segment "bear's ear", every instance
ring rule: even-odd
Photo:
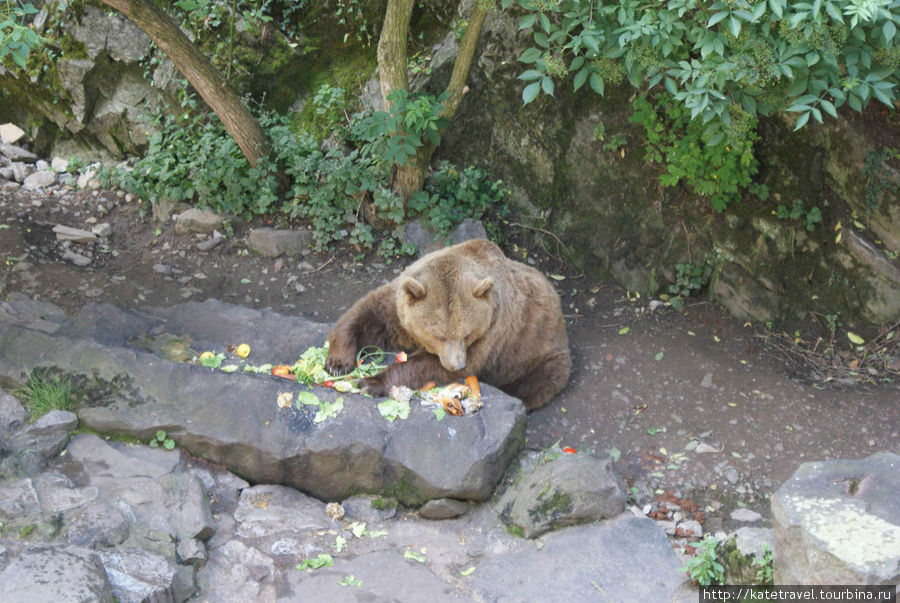
[[[493,286],[494,282],[491,277],[485,277],[475,286],[472,292],[474,297],[479,298],[486,298],[490,292]]]
[[[426,292],[424,285],[417,280],[411,277],[404,277],[400,284],[401,290],[409,297],[410,301],[419,301],[425,298]]]

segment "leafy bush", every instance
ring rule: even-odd
[[[500,218],[505,217],[509,210],[505,200],[506,193],[501,180],[491,182],[485,171],[470,166],[460,170],[447,162],[442,162],[430,180],[426,181],[425,189],[413,195],[409,203],[409,208],[425,218],[429,227],[436,232],[445,233],[468,217],[477,220],[483,220],[491,213]]]
[[[741,191],[751,183],[752,176],[758,172],[758,163],[753,154],[753,143],[759,138],[755,131],[756,120],[737,108],[728,131],[728,141],[723,145],[714,145],[704,142],[704,126],[698,121],[690,119],[689,112],[683,105],[674,102],[671,96],[663,92],[651,97],[638,96],[633,103],[634,111],[629,121],[643,126],[647,136],[645,161],[664,164],[666,171],[659,179],[663,186],[672,187],[683,181],[692,192],[709,198],[711,204],[718,211],[725,209],[729,203],[739,199]]]
[[[192,201],[222,212],[237,214],[262,214],[267,212],[278,199],[275,164],[262,162],[255,168],[251,168],[234,140],[214,114],[196,115],[185,113],[175,117],[165,114],[157,118],[157,130],[150,134],[147,152],[135,165],[133,171],[113,173],[112,179],[120,186],[146,200],[156,202],[165,199],[177,202]],[[276,146],[281,156],[302,149],[305,141],[285,135],[287,127],[283,121],[264,115],[260,121],[273,143],[276,139],[289,147]]]
[[[317,114],[323,117],[329,128],[328,133],[345,144],[324,151],[310,133],[293,131],[285,117],[263,114],[259,120],[274,150],[274,156],[252,168],[214,114],[194,116],[188,112],[176,117],[164,115],[157,118],[157,131],[150,135],[149,150],[131,171],[115,171],[109,176],[120,186],[148,201],[168,200],[193,202],[221,212],[237,214],[264,214],[280,208],[289,218],[307,220],[313,228],[316,248],[323,249],[341,240],[367,249],[373,247],[377,239],[366,217],[374,214],[386,223],[401,224],[409,217],[401,199],[388,186],[393,164],[410,160],[422,144],[439,140],[438,129],[445,125],[437,115],[441,101],[426,96],[410,100],[405,94],[396,95],[393,111],[347,117],[344,90],[326,85],[319,88],[313,102]],[[444,233],[467,217],[482,219],[491,211],[502,217],[507,212],[502,181],[491,182],[484,171],[470,167],[460,171],[444,163],[410,205],[412,211],[427,218],[432,228]],[[401,228],[380,238],[379,251],[387,256],[413,251],[402,243]],[[276,176],[276,164],[291,182],[286,201],[281,202]]]
[[[391,104],[388,111],[377,111],[365,116],[354,125],[353,134],[361,141],[371,147],[374,154],[391,164],[408,165],[417,154],[419,148],[427,143],[436,146],[440,144],[440,133],[448,124],[447,119],[441,116],[446,94],[436,98],[426,94],[410,96],[406,90],[396,89],[387,97]]]
[[[518,59],[527,66],[519,78],[529,82],[523,89],[523,102],[531,102],[541,93],[553,95],[556,81],[571,76],[575,91],[586,84],[602,96],[607,82],[626,77],[635,88],[663,86],[690,115],[708,126],[708,142],[721,142],[721,125],[728,126],[735,106],[754,116],[784,110],[797,113],[796,128],[804,126],[811,118],[822,122],[823,112],[836,117],[836,109],[845,103],[858,112],[873,98],[892,108],[896,99],[900,47],[896,43],[897,24],[900,20],[900,3],[884,0],[829,0],[809,2],[730,0],[677,0],[649,5],[635,0],[600,4],[589,0],[515,0],[525,11],[519,28],[533,31],[533,44]],[[514,0],[500,0],[504,9],[512,5]]]

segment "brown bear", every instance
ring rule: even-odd
[[[366,346],[412,351],[406,362],[393,364],[377,375],[360,381],[360,385],[374,396],[385,396],[393,385],[404,385],[416,389],[431,381],[444,384],[472,375],[522,400],[529,411],[545,404],[566,385],[571,370],[571,361],[560,299],[550,282],[537,270],[507,258],[495,244],[486,240],[471,240],[426,255],[409,266],[393,281],[374,290],[358,301],[342,316],[330,333],[326,369],[333,374],[344,374],[354,368],[358,351]]]

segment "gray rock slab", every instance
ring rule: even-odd
[[[57,182],[57,175],[55,172],[48,170],[37,170],[26,177],[22,184],[25,189],[30,191],[34,191],[55,185]]]
[[[116,547],[127,539],[129,534],[129,522],[115,506],[105,502],[98,502],[73,515],[67,522],[67,537],[69,544],[95,549]]]
[[[191,208],[177,215],[175,219],[175,226],[176,234],[182,235],[192,232],[207,233],[211,233],[215,230],[220,228],[224,222],[224,217],[210,210]]]
[[[252,229],[248,236],[247,243],[250,248],[261,255],[268,257],[277,257],[283,254],[289,256],[296,256],[308,253],[309,247],[313,241],[313,232],[309,230],[279,229],[265,227]]]
[[[172,601],[176,577],[176,568],[164,558],[144,550],[134,549],[130,550],[115,549],[98,553],[108,576],[113,594],[119,603],[141,603],[145,601]]]
[[[58,324],[66,319],[64,312],[57,306],[48,302],[32,299],[19,292],[11,292],[4,301],[0,303],[0,321],[24,326],[28,326],[37,321],[42,320]]]
[[[520,528],[526,538],[533,538],[557,527],[598,520],[616,516],[624,510],[625,502],[624,488],[614,470],[610,459],[581,454],[576,455],[564,454],[558,458],[536,467],[525,475],[505,493],[501,501],[505,518],[512,524]]]
[[[6,520],[35,515],[41,512],[38,494],[31,478],[16,480],[8,480],[0,483],[0,519]]]
[[[739,552],[746,556],[753,556],[762,558],[767,550],[773,552],[773,530],[770,528],[764,528],[742,527],[734,532],[735,544]]]
[[[460,243],[472,239],[487,239],[487,234],[484,226],[481,221],[466,218],[446,235],[441,235],[429,229],[418,219],[407,222],[404,228],[405,242],[412,244],[418,249],[419,257],[448,245]]]
[[[25,132],[19,127],[11,123],[5,123],[0,126],[0,143],[8,145],[13,145],[25,136]]]
[[[74,413],[67,411],[53,410],[44,415],[33,423],[14,433],[7,439],[7,447],[13,454],[19,454],[28,451],[36,453],[46,460],[56,456],[62,450],[69,438],[69,431],[74,430],[78,423],[77,417]]]
[[[334,418],[316,424],[314,407],[279,409],[275,401],[283,391],[295,395],[305,387],[266,375],[227,374],[197,365],[173,363],[128,345],[128,338],[117,335],[109,325],[128,324],[133,313],[120,313],[108,306],[64,326],[52,337],[0,321],[0,374],[17,375],[28,366],[53,365],[103,383],[103,399],[78,411],[85,426],[98,432],[127,434],[147,442],[160,428],[191,454],[223,465],[251,483],[287,484],[324,500],[339,500],[360,492],[388,495],[415,506],[435,497],[485,501],[524,442],[525,413],[521,402],[487,385],[483,387],[485,407],[475,415],[438,421],[431,411],[414,402],[408,419],[389,422],[378,413],[375,401],[361,395],[344,394],[344,409]],[[305,348],[323,343],[329,326],[267,312],[258,312],[226,304],[205,302],[166,309],[146,309],[141,315],[166,322],[160,329],[187,335],[202,348],[224,350],[227,344],[247,341],[256,352],[251,354],[252,363],[291,363]],[[339,394],[330,389],[315,388],[320,400],[333,401]]]
[[[896,497],[900,489],[900,455],[882,452],[860,460],[839,459],[820,462],[803,463],[789,480],[778,489],[772,499],[775,558],[775,584],[900,584],[900,500]]]
[[[543,546],[526,548],[511,554],[489,558],[475,564],[476,568],[466,582],[486,601],[605,601],[628,602],[670,601],[685,580],[685,574],[679,571],[681,565],[665,535],[650,519],[624,514],[615,519],[596,524],[565,529],[542,538]]]
[[[69,241],[81,243],[93,242],[97,242],[97,235],[89,231],[77,228],[66,226],[61,224],[57,224],[52,229],[55,234],[57,239],[61,241]]]
[[[276,600],[275,567],[272,558],[239,540],[231,540],[220,547],[210,550],[208,564],[197,573],[197,581],[206,601],[219,601],[272,602]],[[324,601],[328,599],[316,597],[312,599],[298,598],[294,600]]]
[[[9,432],[22,426],[25,416],[25,412],[24,408],[14,396],[4,391],[0,390],[0,435]]]
[[[42,545],[28,548],[17,553],[9,549],[0,559],[0,599],[5,603],[32,603],[40,601],[71,602],[98,601],[104,603],[113,603],[115,599],[108,577],[100,558],[96,553],[76,547],[57,547]]]
[[[10,144],[0,143],[0,153],[9,159],[14,162],[23,162],[32,163],[39,159],[37,155],[23,148]]]
[[[99,492],[97,488],[90,486],[82,488],[76,487],[68,477],[57,473],[45,472],[33,478],[32,483],[38,495],[42,512],[46,514],[57,514],[89,504],[98,498]]]
[[[396,515],[397,502],[395,499],[366,495],[359,495],[343,500],[341,503],[347,517],[353,519],[366,522],[375,522],[384,521],[393,517]]]
[[[234,517],[238,524],[237,534],[244,538],[261,538],[289,530],[293,531],[318,528],[327,523],[327,518],[324,511],[325,506],[321,501],[307,496],[292,488],[276,485],[259,485],[242,491],[238,506],[234,513]]]
[[[456,587],[440,579],[425,564],[406,559],[398,551],[379,551],[361,555],[352,559],[336,559],[333,567],[312,571],[297,571],[286,574],[291,593],[279,598],[284,601],[327,601],[335,603],[365,601],[404,601],[454,602],[471,600],[464,588]],[[358,586],[339,584],[349,576],[360,582]]]
[[[75,435],[68,444],[64,468],[67,475],[75,474],[74,481],[99,487],[118,486],[133,478],[158,478],[174,472],[182,464],[179,451],[154,450],[144,446],[132,446],[125,444],[112,444],[93,434],[84,433]]]
[[[418,514],[423,518],[436,520],[447,519],[458,517],[468,512],[471,508],[470,503],[447,498],[443,498],[429,501],[418,510]]]

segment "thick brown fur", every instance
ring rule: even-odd
[[[355,303],[340,319],[329,335],[329,352],[325,367],[333,374],[343,374],[353,369],[358,351],[369,344],[391,350],[405,349],[412,352],[406,362],[393,364],[379,374],[360,383],[374,396],[386,395],[393,385],[404,385],[416,389],[431,381],[441,384],[460,380],[470,374],[522,400],[529,411],[543,406],[566,385],[572,365],[559,297],[550,282],[537,270],[506,258],[497,246],[487,240],[472,240],[428,254],[411,265],[397,278],[373,291]]]

